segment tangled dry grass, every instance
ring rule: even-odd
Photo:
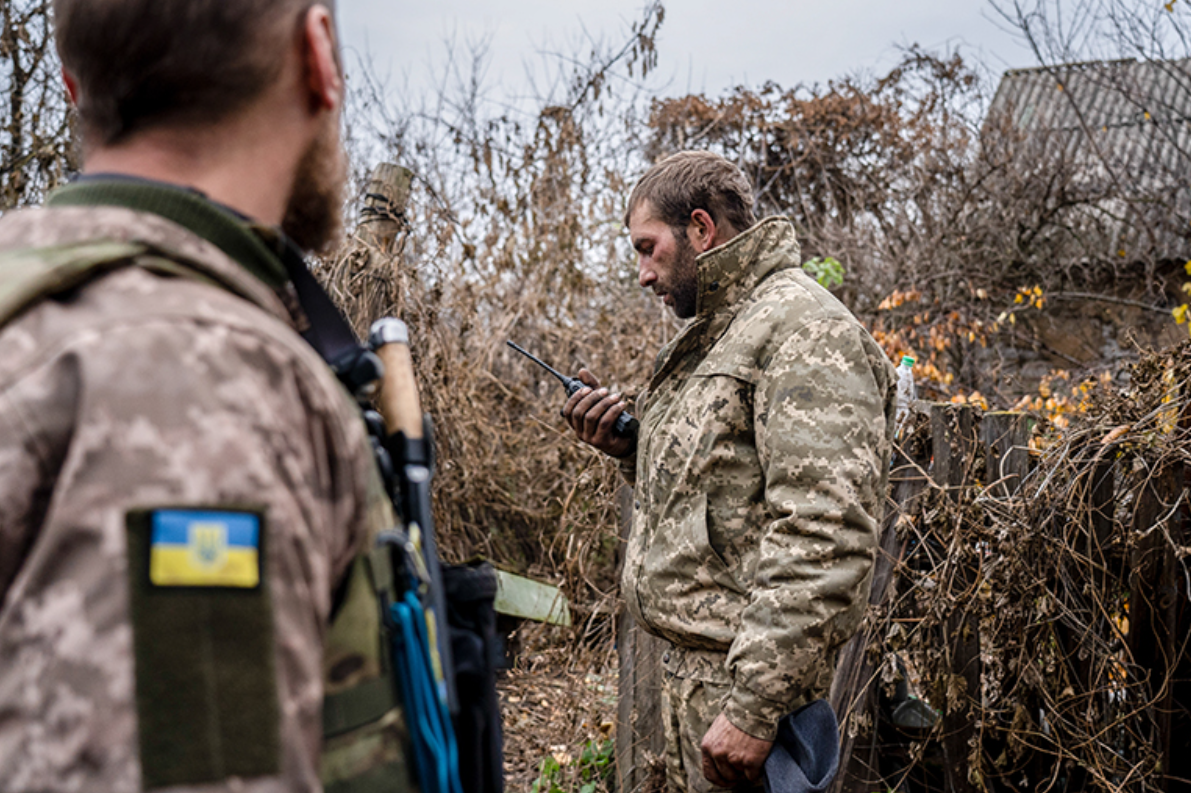
[[[999,492],[973,428],[966,442],[958,432],[950,440],[968,452],[950,474],[931,464],[932,428],[924,422],[906,442],[906,468],[922,488],[899,509],[891,582],[882,602],[869,614],[867,659],[874,671],[872,698],[851,715],[850,728],[857,741],[850,790],[879,782],[893,790],[1068,790],[1143,791],[1177,789],[1191,779],[1191,663],[1187,651],[1191,613],[1191,532],[1187,482],[1191,464],[1191,346],[1148,356],[1135,366],[1127,389],[1103,389],[1086,417],[1065,431],[1042,427],[1034,435],[1043,445],[1021,487],[1011,495]],[[915,692],[941,716],[933,727],[899,725],[891,713]]]
[[[610,644],[589,648],[577,653],[566,639],[553,634],[557,629],[528,624],[521,628],[522,653],[516,666],[504,674],[499,682],[505,738],[505,762],[506,788],[511,791],[529,791],[533,783],[543,775],[543,761],[552,757],[559,765],[563,775],[576,773],[585,750],[610,748],[615,729],[617,680],[616,655]]]

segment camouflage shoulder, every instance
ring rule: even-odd
[[[705,373],[712,371],[729,374],[745,381],[756,383],[789,340],[810,325],[826,320],[862,328],[854,316],[833,296],[798,268],[789,268],[769,276],[749,294],[733,318],[730,325],[700,368]]]
[[[75,244],[5,250],[0,252],[0,325],[5,324],[26,309],[40,300],[75,288],[105,272],[130,263],[147,252],[147,246],[141,243],[109,240],[96,240]]]

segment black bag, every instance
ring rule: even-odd
[[[461,783],[465,793],[503,793],[502,738],[500,708],[495,683],[497,666],[500,659],[500,648],[496,632],[496,615],[494,604],[497,588],[495,569],[487,561],[468,565],[443,566],[442,571],[447,607],[459,711],[454,720]]]

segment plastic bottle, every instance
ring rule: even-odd
[[[896,394],[897,398],[895,424],[897,436],[901,436],[910,416],[912,403],[916,400],[916,392],[912,368],[915,362],[913,356],[905,355],[896,370],[897,379]]]

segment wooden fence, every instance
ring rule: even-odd
[[[1191,580],[1182,558],[1190,554],[1188,480],[1191,470],[1177,455],[1153,459],[1141,446],[1124,448],[1103,438],[1064,450],[1052,470],[1035,469],[1029,446],[1032,420],[1021,413],[983,413],[970,406],[920,404],[917,424],[895,458],[866,622],[840,653],[831,700],[841,718],[841,769],[833,790],[842,793],[898,791],[1161,791],[1191,789],[1191,664],[1186,643],[1191,635]],[[619,624],[620,706],[617,733],[618,790],[624,793],[658,792],[661,745],[657,641],[640,632],[626,615]]]

